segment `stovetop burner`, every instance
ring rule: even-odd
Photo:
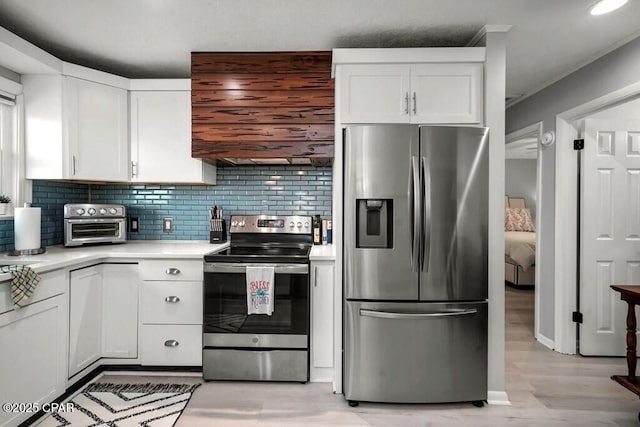
[[[276,216],[258,215],[256,216],[231,216],[230,248],[216,253],[207,254],[204,258],[204,262],[222,262],[239,263],[243,262],[270,263],[307,263],[312,245],[311,216]]]

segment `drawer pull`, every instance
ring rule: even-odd
[[[179,344],[179,342],[175,340],[168,340],[163,344],[167,347],[177,347]]]
[[[180,298],[177,296],[168,296],[165,298],[165,302],[170,303],[176,303],[180,301]]]
[[[164,272],[168,275],[175,275],[180,274],[180,270],[177,268],[169,268]]]

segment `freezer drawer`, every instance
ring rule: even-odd
[[[487,400],[487,303],[381,303],[346,301],[345,333],[344,390],[346,400],[380,402],[428,403]]]

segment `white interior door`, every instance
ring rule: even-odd
[[[640,120],[586,119],[585,124],[585,146],[582,154],[581,225],[580,310],[583,314],[583,322],[580,327],[579,347],[581,355],[622,356],[626,354],[626,320],[627,304],[620,300],[620,295],[609,287],[615,284],[640,284]]]

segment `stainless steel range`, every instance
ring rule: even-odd
[[[205,380],[245,380],[306,382],[309,378],[309,255],[312,245],[312,218],[308,216],[231,216],[230,248],[222,252],[204,255],[203,376]],[[274,273],[273,288],[274,300],[272,314],[248,314],[247,281],[247,268],[258,266],[272,268]]]

